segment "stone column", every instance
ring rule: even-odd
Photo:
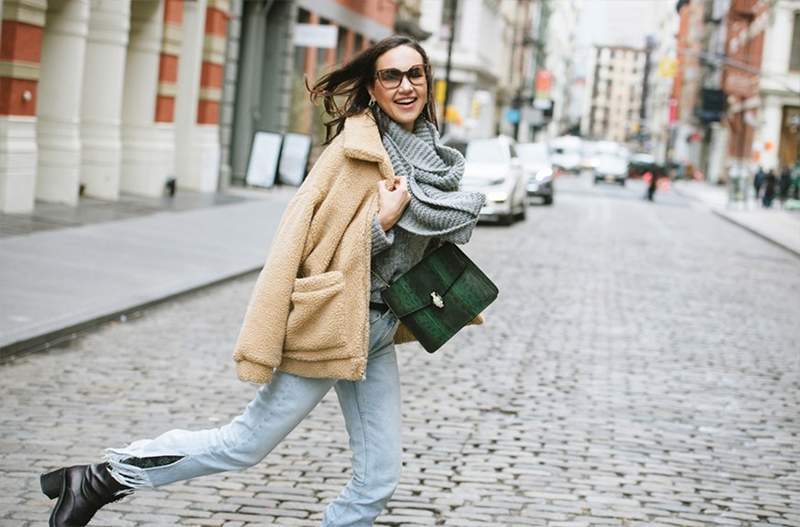
[[[85,62],[81,108],[81,140],[82,150],[80,180],[85,186],[83,194],[104,199],[116,200],[119,195],[122,145],[121,140],[121,122],[123,87],[129,28],[130,0],[117,0],[110,2],[92,0]]]
[[[35,190],[37,158],[36,131],[36,111],[42,42],[46,5],[46,0],[3,0],[0,49],[0,213],[25,213],[33,210]]]
[[[42,48],[41,71],[37,112],[37,136],[38,152],[36,198],[42,200],[77,205],[79,192],[81,155],[80,132],[80,114],[83,72],[89,16],[89,0],[49,0]]]
[[[202,66],[197,114],[196,138],[194,142],[194,159],[198,165],[193,172],[194,181],[186,182],[194,189],[204,191],[214,191],[218,188],[220,157],[220,105],[222,94],[226,39],[230,8],[230,0],[208,0],[203,47]]]
[[[190,17],[188,3],[185,24],[185,33],[179,77],[179,92],[176,121],[178,131],[177,138],[176,175],[179,187],[205,192],[214,192],[218,187],[220,155],[219,114],[223,76],[223,70],[228,14],[230,8],[228,0],[200,0],[194,4]]]
[[[181,0],[136,0],[131,3],[131,26],[126,64],[123,103],[123,151],[121,191],[156,197],[163,195],[166,182],[173,175],[174,165],[174,109],[176,90],[178,55],[180,49],[183,6]]]

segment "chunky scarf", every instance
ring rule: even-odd
[[[458,191],[464,169],[464,157],[457,150],[440,144],[438,132],[432,124],[422,117],[417,119],[413,133],[406,130],[381,112],[377,112],[384,130],[383,144],[388,154],[396,175],[406,177],[411,199],[406,209],[396,225],[409,232],[425,236],[436,236],[455,243],[466,243],[471,236],[472,228],[485,201],[483,193]]]

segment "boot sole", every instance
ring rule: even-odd
[[[61,468],[45,474],[40,475],[40,484],[42,492],[51,499],[54,499],[58,497],[62,489],[63,483],[64,468]]]

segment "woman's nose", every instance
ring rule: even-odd
[[[404,75],[401,80],[400,87],[399,85],[398,90],[401,92],[406,92],[411,91],[413,90],[413,86],[410,81],[406,75]]]

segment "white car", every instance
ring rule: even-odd
[[[527,182],[526,185],[528,197],[539,197],[543,199],[544,204],[549,205],[553,203],[554,195],[554,173],[547,146],[545,143],[523,143],[517,145],[517,152],[520,159]]]
[[[563,172],[576,174],[581,170],[582,162],[582,140],[575,136],[562,136],[551,141],[550,146],[550,159],[555,170]]]
[[[618,156],[612,155],[603,155],[596,158],[593,177],[595,183],[605,181],[619,184],[625,186],[628,169],[626,160]]]
[[[516,218],[525,219],[527,202],[525,179],[521,163],[517,156],[513,139],[505,136],[500,136],[489,139],[477,139],[469,141],[466,148],[466,161],[464,174],[461,183],[461,190],[481,192],[486,195],[486,202],[480,213],[479,219],[511,225]]]

